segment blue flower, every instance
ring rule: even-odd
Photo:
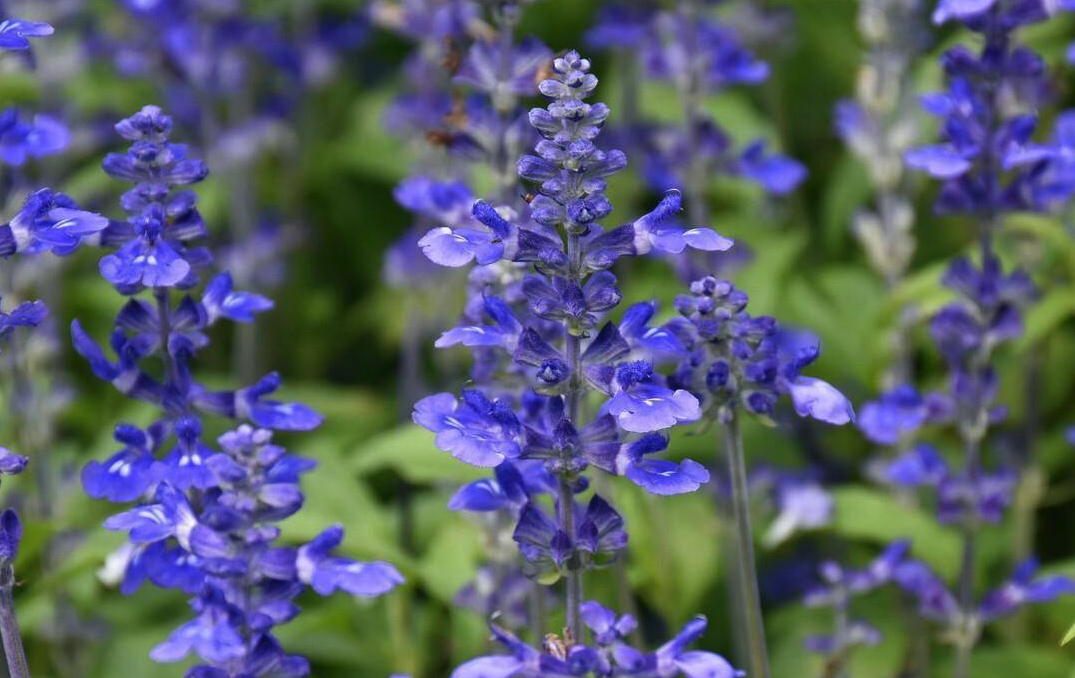
[[[493,325],[479,325],[457,327],[442,334],[435,344],[438,349],[460,344],[468,347],[498,347],[510,352],[514,352],[522,326],[508,305],[502,300],[493,296],[485,296],[484,301],[484,312],[493,321]]]
[[[229,272],[223,272],[208,283],[202,298],[202,305],[206,312],[208,325],[212,323],[219,318],[226,318],[235,322],[249,323],[254,321],[255,314],[270,310],[273,306],[273,301],[257,293],[238,291],[234,291],[232,277]]]
[[[906,436],[910,436],[926,423],[943,422],[951,417],[953,405],[950,398],[938,393],[933,393],[923,396],[911,385],[901,385],[885,393],[877,400],[868,402],[862,406],[857,423],[859,428],[870,441],[883,445],[894,445]]]
[[[0,447],[0,475],[18,475],[24,470],[29,461],[27,457],[16,454],[4,447]]]
[[[533,38],[526,38],[518,45],[511,46],[510,52],[505,54],[500,43],[483,40],[476,40],[466,54],[455,77],[456,82],[467,85],[490,95],[495,105],[500,106],[500,102],[516,97],[531,96],[536,92],[537,73],[551,55],[551,51],[539,41]],[[509,63],[506,80],[501,78],[503,62]]]
[[[518,457],[520,449],[517,438],[521,431],[517,418],[508,406],[500,400],[490,400],[477,390],[464,391],[462,401],[445,392],[424,398],[416,404],[412,417],[415,422],[431,431],[437,433],[436,442],[437,447],[470,464],[478,466],[493,467],[508,459]]]
[[[559,656],[541,652],[527,645],[507,630],[491,625],[491,630],[495,639],[512,653],[507,655],[493,655],[476,658],[461,665],[452,672],[450,678],[539,678],[543,677],[556,678],[567,678],[586,675],[596,665],[596,654],[593,650],[582,645],[573,645]]]
[[[749,299],[730,282],[708,277],[691,283],[691,296],[683,295],[676,299],[677,308],[688,323],[680,326],[688,351],[673,380],[675,385],[707,397],[707,407],[716,409],[720,417],[726,416],[728,408],[742,406],[750,413],[770,416],[780,396],[789,396],[798,415],[811,417],[830,424],[843,425],[854,420],[854,411],[848,399],[827,382],[799,374],[820,355],[820,344],[812,333],[781,329],[775,319],[766,316],[752,317],[744,311]]]
[[[663,645],[654,652],[652,661],[658,677],[682,675],[688,678],[702,677],[723,678],[742,678],[746,672],[736,670],[722,656],[706,651],[690,651],[685,649],[700,637],[706,629],[707,621],[704,616],[699,615],[686,624],[674,638]]]
[[[513,536],[526,560],[540,571],[564,567],[570,560],[582,558],[609,560],[627,546],[627,535],[622,517],[600,496],[594,494],[584,512],[579,510],[574,536],[567,534],[535,504],[529,503],[522,509]],[[585,567],[585,563],[579,563],[574,567]]]
[[[43,321],[48,312],[48,310],[42,301],[22,302],[9,312],[0,312],[0,341],[7,339],[17,327],[36,327]]]
[[[766,142],[759,140],[751,143],[744,148],[734,166],[739,175],[760,185],[767,191],[775,195],[785,195],[791,193],[805,180],[807,173],[806,168],[796,160],[780,154],[766,154]]]
[[[224,598],[220,592],[209,598],[199,598],[196,608],[198,615],[195,619],[182,625],[164,642],[153,648],[149,656],[156,662],[174,662],[179,661],[192,651],[204,660],[216,663],[225,664],[241,658],[246,654],[246,643],[233,623],[233,618],[239,614]]]
[[[835,503],[831,495],[818,483],[809,481],[782,482],[777,490],[777,504],[779,512],[767,531],[765,537],[766,544],[770,546],[781,544],[793,535],[803,530],[817,529],[828,525],[831,521]]]
[[[979,613],[983,621],[990,622],[1010,614],[1026,604],[1051,602],[1061,596],[1075,594],[1075,581],[1067,577],[1058,575],[1034,578],[1039,564],[1032,557],[1019,565],[1009,580],[1002,586],[986,594],[979,605]]]
[[[143,287],[161,287],[190,286],[194,281],[193,268],[206,263],[207,253],[198,249],[188,249],[187,242],[205,236],[205,226],[196,207],[196,197],[191,191],[172,191],[175,187],[200,182],[209,172],[201,160],[186,158],[186,147],[168,142],[173,120],[155,106],[146,106],[140,112],[116,124],[116,131],[123,137],[133,142],[126,154],[108,154],[103,163],[104,170],[114,178],[136,184],[122,198],[122,204],[129,217],[128,221],[113,228],[107,243],[121,245],[116,252],[103,258],[100,263],[102,276],[122,291],[135,291]]]
[[[474,203],[472,209],[473,219],[465,218],[457,219],[454,226],[443,226],[432,229],[419,240],[419,245],[429,260],[442,266],[459,267],[474,261],[480,265],[491,264],[505,257],[505,242],[511,238],[513,231],[512,227],[490,204],[479,201]]]
[[[100,215],[82,210],[72,199],[65,195],[46,188],[29,194],[23,206],[10,223],[0,226],[0,256],[9,257],[17,252],[34,253],[49,251],[60,256],[65,256],[75,251],[83,241],[105,230],[109,225],[109,221]]]
[[[0,22],[0,49],[11,50],[26,50],[31,47],[28,38],[50,36],[55,31],[51,25],[41,22],[31,22],[18,19],[6,19]]]
[[[9,570],[12,566],[17,557],[22,537],[22,525],[17,513],[14,509],[8,508],[0,516],[0,569]]]
[[[449,510],[460,511],[488,512],[507,509],[517,513],[535,494],[552,492],[554,485],[552,477],[541,463],[522,461],[505,461],[495,467],[494,478],[484,478],[464,485],[453,495],[448,504]]]
[[[177,489],[166,483],[161,483],[156,492],[156,503],[141,506],[115,515],[105,521],[105,528],[114,531],[127,531],[134,544],[150,544],[174,537],[185,550],[203,557],[220,557],[227,554],[227,544],[221,535],[198,521],[188,501]]]
[[[110,155],[104,165],[109,174],[136,184],[120,199],[129,220],[110,223],[99,238],[102,245],[120,247],[101,261],[101,272],[128,300],[116,316],[110,344],[118,359],[111,361],[75,320],[71,328],[76,351],[86,359],[95,375],[113,384],[123,394],[156,405],[159,418],[145,431],[126,425],[117,426],[115,437],[124,447],[105,462],[91,461],[82,471],[87,494],[119,502],[143,502],[104,521],[108,530],[128,532],[129,543],[108,560],[107,576],[129,594],[148,579],[158,586],[186,591],[197,616],[151,652],[156,661],[177,661],[194,651],[204,663],[187,672],[193,677],[264,676],[308,676],[307,660],[284,653],[270,631],[299,614],[293,599],[308,586],[324,595],[339,590],[370,597],[386,592],[403,580],[388,563],[358,563],[329,553],[342,540],[342,529],[335,526],[299,549],[274,545],[281,533],[277,523],[301,510],[305,500],[299,479],[316,465],[273,443],[271,430],[309,430],[321,424],[322,416],[304,404],[271,399],[281,380],[274,371],[244,389],[212,391],[194,380],[190,367],[195,354],[209,344],[208,329],[222,319],[246,323],[273,305],[262,295],[234,290],[231,274],[225,271],[210,280],[200,296],[185,294],[174,304],[170,287],[193,288],[200,280],[194,271],[211,263],[209,250],[189,244],[207,234],[192,191],[172,189],[201,180],[206,172],[203,162],[186,158],[186,148],[168,141],[173,121],[156,107],[148,107],[115,126],[120,135],[134,142],[126,155]],[[219,451],[203,441],[203,414],[250,421],[261,429],[244,424],[218,438]],[[143,368],[143,359],[156,355],[165,365],[151,377]],[[135,296],[153,287],[152,302]]]
[[[134,500],[144,495],[152,485],[160,479],[161,472],[151,449],[157,442],[140,429],[126,424],[122,424],[116,427],[114,438],[125,447],[104,462],[91,461],[83,468],[81,477],[84,490],[90,496],[99,499],[103,498],[115,502],[125,502]]]
[[[593,26],[586,32],[585,42],[596,49],[634,49],[648,37],[649,25],[654,13],[652,7],[640,4],[618,3],[607,3],[600,7]]]
[[[612,610],[605,607],[596,601],[591,600],[581,604],[580,609],[583,621],[593,634],[595,643],[600,646],[609,646],[626,640],[638,627],[637,619],[630,615],[617,616]]]
[[[354,595],[366,597],[376,597],[403,583],[403,578],[393,566],[382,561],[364,563],[329,555],[343,539],[343,528],[337,525],[325,530],[312,541],[298,549],[295,559],[295,568],[299,581],[309,585],[320,595],[329,595],[339,589]]]
[[[670,190],[654,211],[640,218],[633,223],[635,235],[634,243],[637,254],[644,255],[654,249],[673,254],[680,254],[688,247],[704,251],[726,251],[734,245],[734,241],[722,236],[713,229],[705,228],[682,229],[674,223],[674,217],[681,209],[681,193],[677,190]]]
[[[926,443],[919,443],[909,450],[899,455],[889,463],[883,472],[883,478],[888,482],[901,487],[921,487],[925,486],[936,487],[949,473],[949,468],[944,460],[933,446]]]
[[[669,389],[652,381],[652,368],[648,363],[642,362],[642,379],[637,372],[639,363],[630,363],[622,365],[617,369],[614,384],[615,393],[607,405],[608,412],[615,417],[617,422],[624,430],[637,433],[645,433],[663,430],[681,423],[694,422],[701,418],[702,413],[698,399],[694,395],[683,389]]]
[[[8,166],[19,167],[25,164],[30,158],[38,159],[59,153],[69,145],[70,133],[66,126],[57,118],[43,114],[36,114],[31,122],[20,121],[18,109],[10,108],[0,113],[0,157]]]
[[[660,459],[653,459],[646,456],[666,449],[668,445],[668,438],[662,434],[649,433],[635,441],[623,444],[616,458],[616,473],[624,476],[651,494],[658,495],[673,495],[693,492],[709,481],[710,475],[703,465],[686,458],[682,462]]]
[[[235,419],[246,419],[260,427],[274,430],[307,431],[318,427],[323,420],[321,415],[303,403],[279,401],[265,397],[279,389],[281,382],[279,374],[273,371],[251,386],[233,391],[209,391],[196,384],[192,385],[190,399],[193,405],[204,412]]]
[[[830,384],[820,379],[800,376],[788,384],[789,389],[796,413],[802,416],[808,416],[830,424],[841,425],[854,421],[855,413],[849,400],[843,394]]]
[[[111,339],[111,347],[118,357],[118,361],[114,362],[107,359],[99,346],[83,329],[79,321],[74,320],[71,327],[72,338],[75,350],[88,362],[95,376],[110,383],[126,396],[149,402],[159,403],[163,396],[163,386],[139,368],[139,361],[151,352],[151,347],[128,341],[122,331],[113,332]]]
[[[961,613],[959,603],[943,581],[924,564],[918,561],[910,560],[898,566],[894,574],[894,581],[905,591],[915,596],[919,602],[918,613],[925,618],[948,624],[955,624]]]

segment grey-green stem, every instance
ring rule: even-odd
[[[748,675],[752,678],[770,678],[764,626],[757,575],[750,517],[750,505],[747,485],[746,466],[737,412],[733,408],[728,419],[724,424],[725,444],[729,475],[732,485],[732,499],[737,541],[737,558],[743,609],[743,623],[749,652]]]
[[[581,350],[581,338],[571,332],[571,328],[565,325],[566,335],[566,357],[571,370],[566,398],[567,417],[577,428],[581,428],[580,415],[581,393],[583,388]],[[566,585],[566,619],[572,642],[582,642],[581,606],[583,585],[582,581],[583,571],[579,557],[577,552],[569,558]],[[559,478],[560,511],[563,531],[574,541],[576,536],[572,478],[565,472]],[[569,279],[582,287],[581,257],[581,245],[579,235],[569,232],[567,236],[567,251],[569,262]]]
[[[9,563],[0,570],[0,630],[10,678],[30,678],[30,673],[22,642],[20,631],[16,616],[12,594],[12,589],[14,582],[14,568]]]

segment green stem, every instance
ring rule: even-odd
[[[737,412],[732,409],[730,417],[724,426],[726,451],[729,475],[732,483],[732,499],[736,531],[739,580],[742,597],[745,633],[749,652],[748,675],[752,678],[769,678],[770,674],[768,663],[764,624],[761,606],[754,551],[744,453]]]
[[[530,622],[532,638],[532,643],[536,646],[541,644],[544,637],[547,622],[545,604],[545,586],[534,580],[531,584],[531,589],[529,598],[530,608]]]

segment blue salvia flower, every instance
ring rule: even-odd
[[[568,631],[539,652],[502,630],[493,629],[513,655],[477,659],[458,668],[456,676],[505,675],[620,675],[628,665],[638,675],[691,675],[691,660],[701,672],[707,661],[734,675],[723,660],[683,653],[684,638],[649,656],[636,651],[628,660],[626,645],[615,670],[604,651],[586,646],[583,635],[582,573],[614,560],[628,542],[622,517],[598,494],[580,503],[575,496],[588,488],[587,469],[592,466],[629,479],[654,495],[693,492],[710,479],[707,471],[694,461],[674,462],[651,457],[667,448],[665,429],[700,418],[699,400],[686,391],[668,387],[656,364],[681,357],[686,350],[674,333],[647,325],[657,309],[650,303],[631,308],[619,325],[605,318],[623,299],[610,268],[620,258],[660,248],[681,251],[686,247],[731,246],[710,229],[683,229],[666,222],[679,208],[679,192],[672,192],[652,214],[609,231],[599,225],[613,210],[605,194],[607,179],[627,164],[623,152],[601,149],[596,142],[609,111],[607,105],[586,103],[598,83],[588,61],[573,51],[552,61],[552,76],[538,85],[551,104],[531,110],[528,120],[541,136],[534,153],[518,161],[518,175],[537,185],[536,196],[519,211],[477,200],[462,222],[435,228],[422,241],[423,251],[435,262],[456,265],[478,260],[472,282],[484,281],[480,309],[464,315],[464,323],[441,336],[437,346],[466,345],[476,353],[474,387],[457,396],[441,392],[415,404],[414,421],[437,434],[437,447],[470,464],[494,468],[495,478],[470,484],[452,498],[451,508],[482,512],[501,511],[513,517],[515,539],[533,577],[566,579]],[[549,513],[541,501],[544,494],[553,494],[556,511]],[[585,415],[583,402],[601,406]]]
[[[188,248],[186,243],[206,237],[205,225],[196,207],[196,196],[189,190],[174,191],[175,187],[196,183],[205,178],[209,170],[201,160],[186,157],[186,147],[168,142],[173,120],[154,106],[148,106],[116,126],[118,133],[133,144],[125,154],[108,154],[103,164],[105,171],[114,178],[132,183],[133,187],[124,194],[121,203],[129,219],[115,224],[105,236],[106,245],[119,245],[119,250],[100,260],[101,275],[123,293],[137,292],[144,287],[156,288],[191,287],[198,281],[195,268],[208,263],[208,252],[203,248]]]
[[[7,259],[16,254],[35,254],[48,251],[60,256],[71,254],[84,240],[94,237],[108,226],[107,219],[82,210],[67,196],[44,188],[29,194],[23,206],[11,221],[0,226],[0,257]],[[15,580],[14,565],[22,535],[22,527],[17,513],[9,507],[0,517],[0,626],[9,675],[19,678],[29,678],[29,671],[11,595]],[[65,127],[55,118],[39,115],[29,122],[20,119],[18,110],[6,109],[0,116],[0,161],[12,168],[22,167],[28,160],[53,155],[67,146],[69,136]],[[51,35],[54,31],[49,24],[7,19],[0,22],[0,50],[30,50],[29,38]],[[6,342],[18,327],[33,328],[45,321],[47,310],[41,301],[26,301],[7,312],[0,312],[0,342]],[[0,476],[20,474],[28,464],[28,458],[0,446]],[[25,393],[12,393],[12,411],[25,405]],[[34,412],[35,418],[42,419],[48,416],[46,412]],[[13,364],[20,368],[19,356],[15,354]]]
[[[974,597],[976,536],[981,524],[999,522],[1014,493],[1017,475],[1008,469],[987,470],[982,448],[991,425],[1004,417],[1004,410],[995,403],[999,382],[992,364],[996,348],[1023,335],[1023,310],[1037,295],[1031,279],[1021,272],[1005,273],[992,241],[1006,212],[1049,209],[1071,192],[1070,165],[1064,165],[1065,120],[1050,142],[1034,142],[1039,120],[1035,112],[1049,96],[1048,71],[1040,56],[1016,42],[1016,30],[1049,18],[1053,6],[1039,1],[1015,2],[1000,0],[941,0],[932,16],[937,23],[955,19],[984,38],[978,54],[963,46],[954,47],[942,56],[949,89],[923,98],[925,109],[942,120],[942,144],[908,151],[907,163],[943,181],[937,207],[941,211],[973,214],[979,224],[980,260],[956,259],[944,274],[943,283],[957,294],[958,300],[943,307],[931,320],[930,333],[949,370],[950,417],[964,445],[963,464],[951,468],[929,444],[905,444],[905,450],[881,472],[884,480],[900,487],[934,487],[939,520],[961,526],[964,551],[956,595],[922,565],[898,581],[922,600],[921,616],[943,623],[956,649],[955,674],[958,678],[969,676],[970,656],[985,625],[1004,611],[1006,604],[983,609]],[[1040,596],[1025,593],[1031,586],[1028,571],[1012,580],[1021,602],[1043,601],[1069,591],[1067,583],[1057,582]],[[905,420],[902,427],[912,430],[921,424]]]
[[[416,45],[403,68],[407,79],[405,92],[395,99],[385,114],[385,124],[389,131],[403,138],[416,137],[423,140],[428,132],[442,128],[453,107],[450,85],[451,71],[459,66],[460,52],[481,20],[481,10],[478,4],[469,0],[404,0],[395,4],[379,0],[371,4],[369,12],[375,23],[406,37]]]
[[[1039,165],[1048,161],[1053,152],[1062,152],[1063,141],[1058,139],[1051,145],[1031,145],[1039,121],[1034,111],[1049,97],[1048,70],[1040,56],[1016,42],[1014,34],[1021,27],[1046,20],[1050,14],[1045,2],[1010,2],[1003,0],[947,0],[939,3],[932,17],[937,24],[956,19],[983,36],[983,46],[978,54],[961,45],[947,51],[942,60],[949,83],[947,91],[924,96],[922,102],[926,111],[942,121],[942,143],[910,150],[905,157],[909,165],[944,181],[937,205],[939,211],[973,213],[984,218],[982,238],[990,237],[998,214],[1005,211],[1046,209],[1049,192],[1043,192],[1040,185],[1048,174],[1039,171]]]
[[[467,662],[451,673],[451,678],[487,678],[491,676],[507,676],[561,678],[578,677],[625,678],[629,676],[653,678],[671,678],[682,675],[694,678],[736,678],[746,675],[732,668],[725,659],[713,653],[687,649],[705,630],[707,623],[705,617],[699,616],[688,622],[676,636],[653,652],[644,652],[628,645],[627,638],[637,627],[637,621],[629,615],[618,616],[594,600],[582,604],[582,618],[594,640],[593,645],[569,643],[548,639],[541,649],[534,648],[500,627],[492,625],[493,636],[510,654],[484,656]]]
[[[209,341],[206,331],[219,320],[250,322],[273,304],[263,296],[235,290],[228,272],[213,277],[196,298],[188,294],[173,305],[171,289],[193,289],[199,281],[198,270],[210,264],[209,252],[195,243],[207,233],[193,191],[178,188],[201,180],[208,172],[203,162],[185,156],[185,147],[169,142],[172,120],[156,107],[148,107],[115,126],[120,135],[133,142],[128,153],[108,155],[103,166],[110,175],[135,184],[120,200],[129,218],[112,224],[101,240],[119,249],[101,259],[101,274],[129,299],[118,314],[110,344],[118,359],[112,362],[76,321],[71,327],[75,346],[96,374],[128,396],[158,405],[161,417],[145,430],[124,423],[116,427],[115,436],[122,449],[105,462],[90,461],[81,474],[85,490],[90,496],[137,505],[106,520],[105,528],[128,533],[129,542],[113,560],[110,574],[129,594],[147,579],[160,587],[180,589],[191,596],[195,616],[151,652],[153,660],[175,662],[193,652],[204,662],[187,674],[204,678],[309,675],[306,659],[284,653],[271,631],[299,613],[292,600],[307,587],[324,596],[339,590],[366,598],[380,595],[403,581],[398,572],[386,562],[361,563],[332,554],[343,538],[342,527],[332,527],[298,549],[280,545],[278,522],[299,511],[304,500],[299,478],[316,464],[274,443],[272,430],[309,430],[320,424],[321,416],[302,404],[277,402],[268,397],[279,387],[279,376],[270,374],[252,386],[232,391],[211,391],[193,380],[189,362]],[[215,447],[202,438],[202,420],[207,414],[244,422],[219,438]],[[164,362],[163,378],[151,377],[144,362],[151,358]],[[145,289],[152,290],[152,303],[137,296]]]
[[[804,603],[809,607],[828,607],[834,610],[835,626],[833,634],[811,636],[805,641],[808,650],[826,657],[828,666],[843,666],[851,652],[857,646],[878,644],[881,640],[881,633],[866,621],[855,619],[851,616],[851,604],[853,598],[867,593],[892,581],[903,562],[910,545],[903,540],[893,543],[879,556],[861,570],[849,570],[834,561],[823,562],[819,569],[821,583],[805,594]]]
[[[54,30],[49,24],[41,22],[33,22],[12,18],[0,20],[0,49],[18,51],[29,50],[31,46],[29,38],[45,37],[53,34]]]
[[[413,215],[413,227],[393,245],[385,259],[383,274],[388,284],[415,289],[437,290],[454,281],[440,266],[463,267],[475,260],[482,266],[467,284],[466,322],[482,323],[485,308],[500,301],[494,295],[513,301],[508,289],[516,284],[522,268],[495,271],[504,255],[504,244],[489,238],[487,228],[471,214],[476,196],[468,183],[472,167],[496,177],[495,199],[522,206],[514,168],[522,149],[532,145],[533,134],[519,101],[537,93],[537,72],[551,53],[532,37],[518,42],[515,36],[519,18],[519,3],[509,2],[487,6],[465,0],[404,0],[396,3],[378,2],[370,10],[375,21],[415,43],[405,66],[406,87],[385,112],[386,129],[412,143],[417,155],[413,172],[393,192],[398,204]],[[488,615],[498,603],[517,606],[523,578],[519,556],[509,545],[520,507],[515,498],[488,509],[477,488],[474,497],[465,493],[453,499],[452,507],[473,513],[487,534],[490,581],[481,575],[459,594],[470,606]],[[404,352],[402,397],[410,405],[424,390],[412,375],[419,373],[417,343],[427,330],[418,324],[442,327],[444,320],[418,317],[413,311],[407,313],[411,349]],[[474,349],[490,360],[476,360],[473,374],[477,383],[486,384],[496,368],[492,347]],[[535,585],[530,595],[535,606],[546,593]],[[502,622],[527,622],[526,610]],[[451,345],[447,336],[437,346]]]
[[[46,114],[35,115],[31,121],[20,120],[20,112],[16,109],[10,108],[0,113],[0,158],[5,164],[15,167],[21,166],[31,159],[38,159],[58,153],[68,146],[70,133],[66,126],[57,118]]]
[[[109,227],[109,221],[97,214],[81,210],[75,201],[65,195],[44,187],[28,195],[23,206],[11,221],[0,226],[0,257],[9,257],[17,253],[34,254],[47,251],[63,257],[73,252],[87,239],[95,239]]]
[[[820,355],[820,343],[815,336],[806,332],[782,328],[774,318],[767,316],[751,316],[745,310],[749,297],[728,281],[707,277],[691,283],[691,294],[677,297],[676,306],[686,322],[677,322],[672,326],[682,335],[689,354],[675,372],[676,383],[697,395],[716,418],[727,422],[740,407],[753,415],[766,417],[772,414],[781,396],[789,396],[796,412],[831,424],[842,425],[854,420],[854,411],[848,399],[827,382],[800,374]]]
[[[969,609],[964,608],[957,595],[950,590],[942,579],[921,562],[910,560],[897,567],[893,578],[903,589],[915,596],[919,605],[919,614],[949,629],[969,628],[980,634],[981,627],[1011,614],[1027,604],[1051,602],[1060,596],[1075,594],[1075,581],[1063,576],[1047,576],[1034,578],[1039,565],[1033,558],[1020,564],[1009,579],[999,587],[986,593],[977,604]]]
[[[819,340],[811,333],[781,328],[774,317],[749,315],[746,311],[748,296],[728,281],[709,276],[691,283],[690,293],[676,298],[676,307],[682,317],[667,326],[679,336],[686,350],[672,378],[673,385],[695,394],[707,415],[723,424],[736,528],[738,565],[751,673],[768,677],[768,661],[753,546],[746,464],[739,427],[739,412],[745,412],[768,422],[781,398],[790,399],[797,414],[839,426],[854,421],[855,413],[849,400],[828,382],[801,374],[820,354]],[[824,501],[805,501],[801,507],[815,514],[824,508]],[[802,516],[816,523],[818,515]]]
[[[705,224],[709,221],[705,195],[707,178],[717,173],[742,177],[762,186],[768,192],[779,195],[791,192],[805,177],[805,167],[790,158],[767,152],[764,141],[754,140],[737,150],[731,137],[703,108],[704,99],[729,87],[759,84],[768,78],[770,68],[752,54],[731,26],[718,21],[706,11],[707,3],[696,0],[677,0],[670,9],[661,9],[653,3],[611,3],[602,8],[595,26],[587,33],[587,41],[596,48],[617,50],[627,67],[624,105],[628,112],[623,137],[643,157],[642,176],[656,190],[664,191],[679,186],[687,190],[688,216],[696,223]],[[639,69],[652,80],[671,82],[677,89],[683,124],[667,125],[637,119]]]
[[[884,393],[876,400],[865,403],[861,406],[857,422],[858,427],[869,441],[879,445],[894,446],[904,442],[913,441],[916,434],[925,425],[950,421],[954,405],[950,397],[942,393],[932,393],[922,394],[911,385],[902,385]]]

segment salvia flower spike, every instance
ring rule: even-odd
[[[672,190],[651,214],[608,231],[599,224],[613,211],[605,192],[608,179],[627,164],[623,152],[602,149],[597,140],[611,110],[603,104],[587,102],[598,84],[589,61],[573,51],[552,60],[551,77],[539,84],[550,105],[530,111],[529,120],[542,139],[518,163],[519,176],[536,186],[534,198],[520,211],[478,200],[471,211],[476,225],[437,227],[423,239],[422,248],[432,261],[453,267],[478,262],[471,277],[477,288],[476,312],[464,314],[464,323],[441,336],[438,347],[469,346],[476,358],[472,387],[457,395],[441,392],[415,404],[414,421],[437,434],[436,446],[466,463],[494,469],[494,478],[466,485],[452,498],[451,508],[474,511],[507,511],[515,523],[514,537],[532,575],[542,581],[564,580],[565,636],[547,637],[540,650],[496,626],[492,631],[512,654],[475,659],[456,669],[457,678],[490,675],[738,675],[724,660],[713,654],[684,651],[686,645],[704,630],[704,620],[698,619],[658,652],[645,654],[626,645],[635,622],[583,599],[583,573],[616,559],[629,540],[623,519],[605,498],[596,494],[580,502],[577,495],[587,491],[589,467],[624,476],[654,495],[693,492],[710,479],[707,470],[692,460],[676,462],[652,457],[668,447],[667,428],[698,421],[702,413],[696,395],[673,387],[657,368],[687,354],[675,332],[648,326],[657,308],[651,302],[631,306],[618,324],[605,318],[623,299],[610,268],[619,258],[661,250],[729,248],[731,243],[709,228],[684,229],[669,221],[680,208],[680,193]],[[552,495],[555,511],[549,515],[542,496]],[[586,642],[587,628],[595,643]]]
[[[147,579],[161,588],[178,589],[190,596],[194,617],[153,650],[150,657],[159,662],[176,662],[193,653],[203,662],[186,674],[200,678],[224,678],[257,675],[308,676],[310,667],[303,657],[286,654],[272,632],[275,626],[289,622],[300,612],[293,599],[307,587],[324,596],[339,591],[362,597],[377,597],[403,582],[395,568],[384,562],[361,563],[333,554],[344,538],[341,526],[330,526],[312,541],[296,548],[281,544],[279,522],[303,508],[300,477],[316,466],[313,461],[294,455],[273,440],[273,431],[305,431],[319,426],[321,416],[303,404],[279,402],[270,396],[280,387],[280,377],[272,372],[251,386],[229,391],[210,390],[193,379],[191,360],[209,343],[208,330],[220,320],[247,323],[273,306],[265,296],[235,290],[229,273],[219,273],[195,293],[212,256],[199,242],[207,235],[194,192],[184,187],[204,179],[208,167],[171,141],[172,119],[152,105],[115,125],[118,133],[132,144],[126,154],[110,154],[104,161],[105,172],[133,185],[121,198],[128,219],[111,223],[100,240],[115,250],[101,259],[100,272],[127,300],[117,315],[110,343],[115,359],[109,358],[76,321],[71,328],[75,346],[96,375],[129,397],[156,405],[159,418],[146,429],[119,423],[114,434],[121,449],[105,462],[92,461],[82,470],[83,487],[92,497],[136,505],[105,520],[106,529],[128,533],[129,541],[110,561],[104,575],[130,595]],[[234,420],[237,426],[213,442],[204,439],[202,421],[209,416]],[[162,378],[151,376],[146,361],[162,361]],[[184,293],[177,304],[172,292]]]

